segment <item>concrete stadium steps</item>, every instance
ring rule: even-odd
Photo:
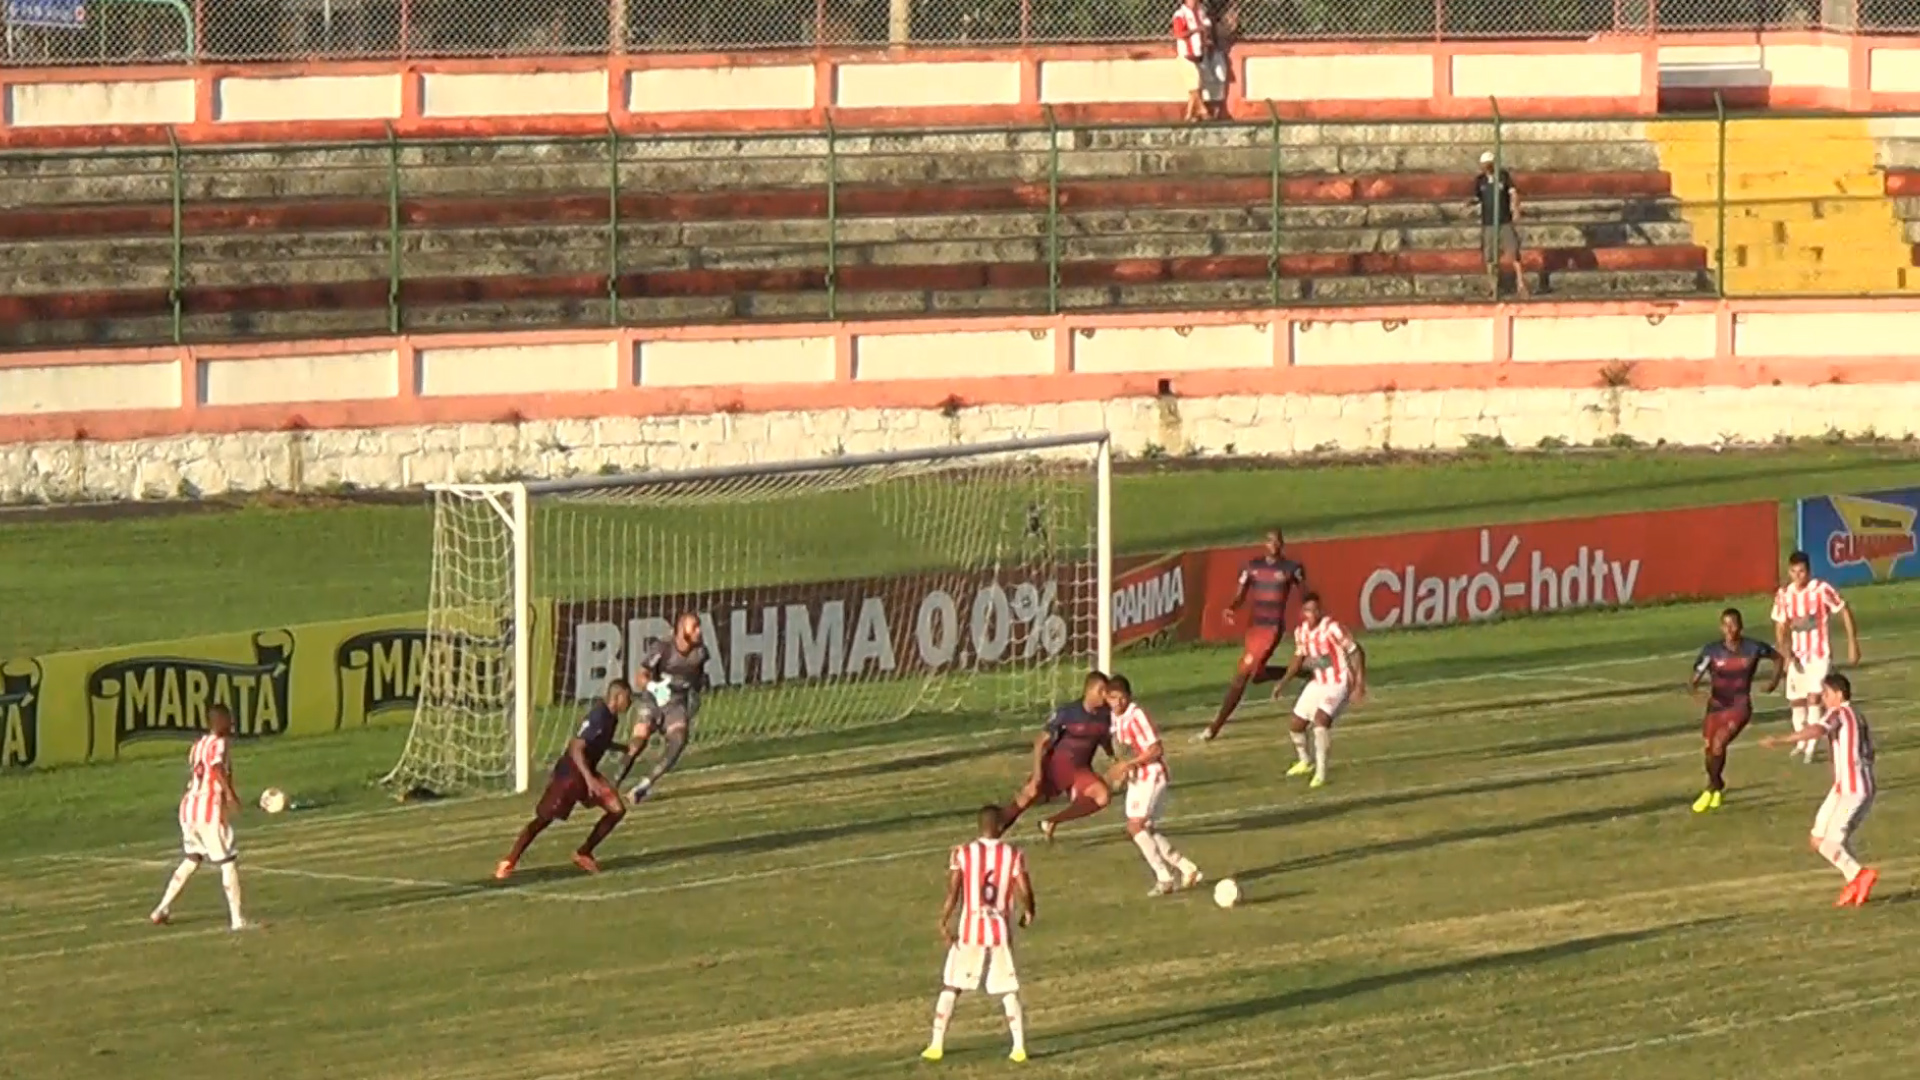
[[[1490,298],[1471,193],[1476,158],[1494,136],[1488,124],[1307,126],[1255,127],[1061,130],[1056,141],[1045,131],[843,135],[833,140],[834,224],[827,222],[829,165],[824,134],[628,141],[518,142],[194,150],[180,167],[182,330],[189,340],[373,332],[387,329],[394,157],[400,161],[398,257],[404,327],[412,330],[826,317],[826,268],[833,262],[839,315],[896,315],[1046,311],[1049,204],[1057,206],[1060,306],[1121,309],[1271,303],[1273,159],[1280,155],[1279,300],[1326,303]],[[12,257],[0,272],[0,342],[19,346],[150,340],[171,336],[175,171],[170,154],[0,157],[0,233]],[[1641,124],[1509,124],[1501,148],[1520,185],[1527,273],[1558,296],[1697,294],[1710,286],[1699,247]],[[618,206],[618,253],[611,252],[607,217]],[[608,273],[616,266],[619,303],[610,307]]]
[[[1870,121],[1859,118],[1762,118],[1727,122],[1725,158],[1726,289],[1736,295],[1865,294],[1904,291],[1920,282],[1911,272],[1913,259],[1879,168],[1883,154]],[[1654,122],[1647,126],[1697,242],[1712,253],[1720,246],[1721,150],[1715,121]]]

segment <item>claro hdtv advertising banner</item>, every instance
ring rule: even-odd
[[[735,588],[712,594],[558,601],[536,605],[535,684],[543,701],[568,702],[590,695],[629,664],[647,638],[666,633],[673,612],[692,606],[706,627],[715,687],[917,677],[952,669],[992,669],[1089,654],[1095,629],[1092,567],[1083,563]],[[352,621],[283,627],[164,643],[0,661],[0,770],[114,759],[144,744],[187,739],[205,728],[206,708],[218,702],[233,710],[241,737],[267,739],[330,732],[412,715],[425,672],[442,671],[480,697],[496,697],[506,684],[501,651],[449,645],[446,656],[432,656],[420,613]],[[1749,504],[1289,544],[1333,614],[1360,630],[1441,626],[1518,613],[1764,592],[1775,586],[1779,555],[1775,505]],[[1243,630],[1222,617],[1242,569],[1260,550],[1253,546],[1119,558],[1109,599],[1116,647],[1238,639]]]
[[[1769,591],[1776,586],[1780,553],[1776,505],[1755,503],[1445,530],[1385,536],[1306,541],[1288,545],[1288,554],[1305,565],[1310,588],[1320,593],[1331,614],[1351,627],[1368,631],[1458,624],[1496,616],[1691,598],[1713,598]],[[1205,641],[1237,640],[1243,629],[1227,622],[1221,612],[1234,593],[1242,566],[1261,552],[1258,547],[1209,552],[1200,632]]]

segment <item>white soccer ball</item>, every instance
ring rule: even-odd
[[[1223,909],[1235,907],[1241,898],[1241,891],[1236,882],[1229,877],[1218,881],[1213,890],[1213,897],[1216,904]]]
[[[287,809],[289,802],[288,798],[284,792],[276,788],[268,788],[262,792],[259,801],[260,808],[268,814],[277,814]]]

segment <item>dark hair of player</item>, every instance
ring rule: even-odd
[[[1849,678],[1843,674],[1836,672],[1828,674],[1823,680],[1823,685],[1838,692],[1844,700],[1851,701],[1851,683]]]
[[[1301,600],[1302,605],[1310,604],[1321,605],[1321,596],[1316,592],[1310,592],[1304,594]]]
[[[609,681],[606,687],[606,691],[607,695],[611,695],[617,692],[624,692],[631,693],[631,687],[628,681],[623,678],[616,678]]]
[[[1109,689],[1117,691],[1130,698],[1132,695],[1130,682],[1124,675],[1114,674],[1107,678],[1106,682]]]
[[[224,719],[230,723],[233,718],[230,709],[224,704],[214,703],[207,708],[207,718],[209,722],[217,718]]]
[[[978,811],[978,823],[983,834],[997,837],[1002,832],[1002,810],[999,806],[988,804],[980,807]]]
[[[1721,619],[1732,618],[1737,625],[1743,625],[1744,621],[1741,611],[1736,607],[1729,607],[1721,612]]]
[[[1104,673],[1097,670],[1092,670],[1086,675],[1083,685],[1086,688],[1090,688],[1097,684],[1109,682],[1109,677]]]
[[[1810,558],[1806,552],[1796,550],[1789,557],[1787,561],[1789,566],[1801,566],[1806,567],[1810,566]]]

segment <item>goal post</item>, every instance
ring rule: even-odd
[[[807,735],[852,739],[906,720],[940,733],[1023,718],[1076,689],[1081,671],[1111,664],[1112,531],[1110,442],[1099,432],[905,451],[641,474],[433,487],[433,552],[423,665],[413,725],[388,785],[444,793],[530,788],[536,770],[562,750],[585,704],[614,677],[631,677],[637,656],[685,610],[698,614],[709,651],[709,684],[694,723],[695,746],[762,741],[775,748]]]

